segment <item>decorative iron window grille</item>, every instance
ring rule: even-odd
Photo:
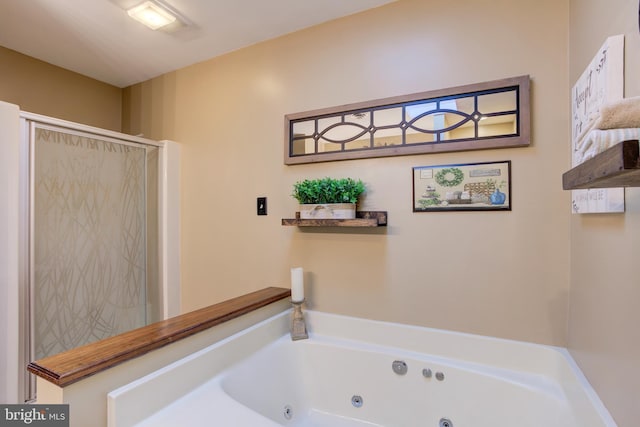
[[[326,109],[294,114],[285,116],[285,164],[295,164],[325,161],[479,149],[516,147],[529,145],[529,75],[513,78],[409,95]]]

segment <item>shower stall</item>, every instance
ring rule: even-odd
[[[177,237],[177,205],[172,207],[179,195],[167,191],[177,179],[177,144],[165,141],[158,142],[28,113],[20,113],[18,233],[18,324],[19,366],[24,367],[29,361],[43,358],[164,319],[179,312]],[[35,380],[23,369],[19,378],[18,401],[35,399]]]

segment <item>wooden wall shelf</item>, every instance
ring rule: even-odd
[[[356,219],[299,219],[299,212],[296,212],[296,218],[290,219],[282,219],[282,226],[288,226],[311,227],[378,227],[387,225],[387,211],[356,211]]]
[[[597,188],[640,187],[640,149],[638,140],[629,140],[615,145],[563,174],[563,190]]]

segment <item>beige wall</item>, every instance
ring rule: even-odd
[[[27,56],[0,46],[0,100],[18,105],[21,110],[45,115],[116,131],[121,131],[121,121],[122,90],[118,88]]]
[[[309,305],[319,310],[552,344],[566,345],[569,245],[569,195],[561,190],[560,177],[569,162],[568,142],[568,0],[528,2],[484,0],[438,1],[406,0],[325,24],[200,63],[125,90],[124,130],[156,139],[173,139],[182,142],[182,309],[187,311],[269,285],[289,286],[289,267],[299,265],[305,267]],[[291,166],[282,165],[284,114],[521,75],[532,75],[532,146],[526,148],[374,159]],[[412,213],[412,166],[500,160],[513,160],[513,212]],[[290,194],[294,181],[328,175],[361,177],[370,188],[361,208],[389,211],[389,227],[374,231],[344,230],[304,230],[280,225],[281,218],[292,217],[298,206]],[[268,196],[269,216],[255,216],[256,196]]]
[[[640,251],[640,189],[626,189],[626,214],[577,215],[571,216],[571,284],[569,322],[569,349],[616,420],[620,427],[635,427],[640,419],[640,307],[640,281],[638,277],[638,255]],[[618,34],[625,34],[625,97],[640,96],[640,35],[638,29],[638,0],[571,0],[570,31],[570,86],[574,83],[607,37]]]

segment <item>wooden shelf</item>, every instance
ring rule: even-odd
[[[299,212],[296,212],[296,218],[290,219],[282,219],[282,226],[288,226],[311,227],[372,227],[387,226],[387,211],[356,211],[356,219],[299,219]]]
[[[28,364],[28,371],[47,380],[60,387],[65,387],[85,378],[137,357],[225,322],[290,296],[290,289],[269,287],[207,307],[158,322],[83,346],[72,349]]]
[[[619,143],[570,170],[563,174],[563,190],[597,188],[640,187],[640,149],[638,140],[631,140]]]

